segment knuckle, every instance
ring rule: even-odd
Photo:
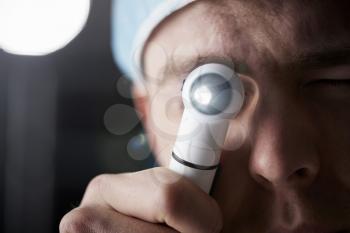
[[[94,218],[95,218],[93,213],[90,209],[86,208],[78,208],[73,210],[67,214],[63,217],[60,223],[59,228],[60,233],[75,233],[92,232],[93,226],[95,223]]]
[[[180,204],[183,202],[184,196],[184,185],[179,184],[182,182],[177,182],[179,183],[174,183],[162,184],[158,192],[158,197],[160,208],[164,214],[165,213],[168,216],[174,217],[176,216],[179,209]]]
[[[102,186],[106,185],[107,174],[102,174],[93,178],[89,183],[86,190],[86,194],[95,193],[99,193],[101,189],[102,190],[103,190]]]

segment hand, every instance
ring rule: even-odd
[[[60,233],[156,233],[160,232],[169,233],[179,232],[186,233],[219,233],[222,227],[222,219],[221,212],[215,200],[189,181],[166,168],[156,168],[138,172],[113,175],[101,175],[93,179],[88,186],[81,205],[64,216],[60,224]]]

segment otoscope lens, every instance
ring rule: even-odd
[[[232,95],[232,88],[230,82],[221,76],[217,74],[212,73],[203,75],[196,80],[191,87],[190,100],[195,108],[202,113],[210,115],[214,115],[222,113],[227,108],[231,101]]]

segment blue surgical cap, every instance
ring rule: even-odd
[[[121,71],[129,78],[136,82],[142,82],[143,79],[141,69],[143,49],[147,40],[156,27],[167,17],[176,11],[184,7],[195,0],[113,0],[112,11],[112,49],[114,58]]]

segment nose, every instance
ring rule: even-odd
[[[250,171],[254,179],[261,185],[270,189],[274,187],[289,186],[309,186],[315,179],[319,171],[319,159],[315,143],[315,131],[312,122],[309,118],[306,110],[302,109],[302,105],[294,103],[290,100],[279,98],[275,98],[273,103],[262,103],[257,108],[254,126],[254,134],[252,142],[252,153],[250,159]]]

